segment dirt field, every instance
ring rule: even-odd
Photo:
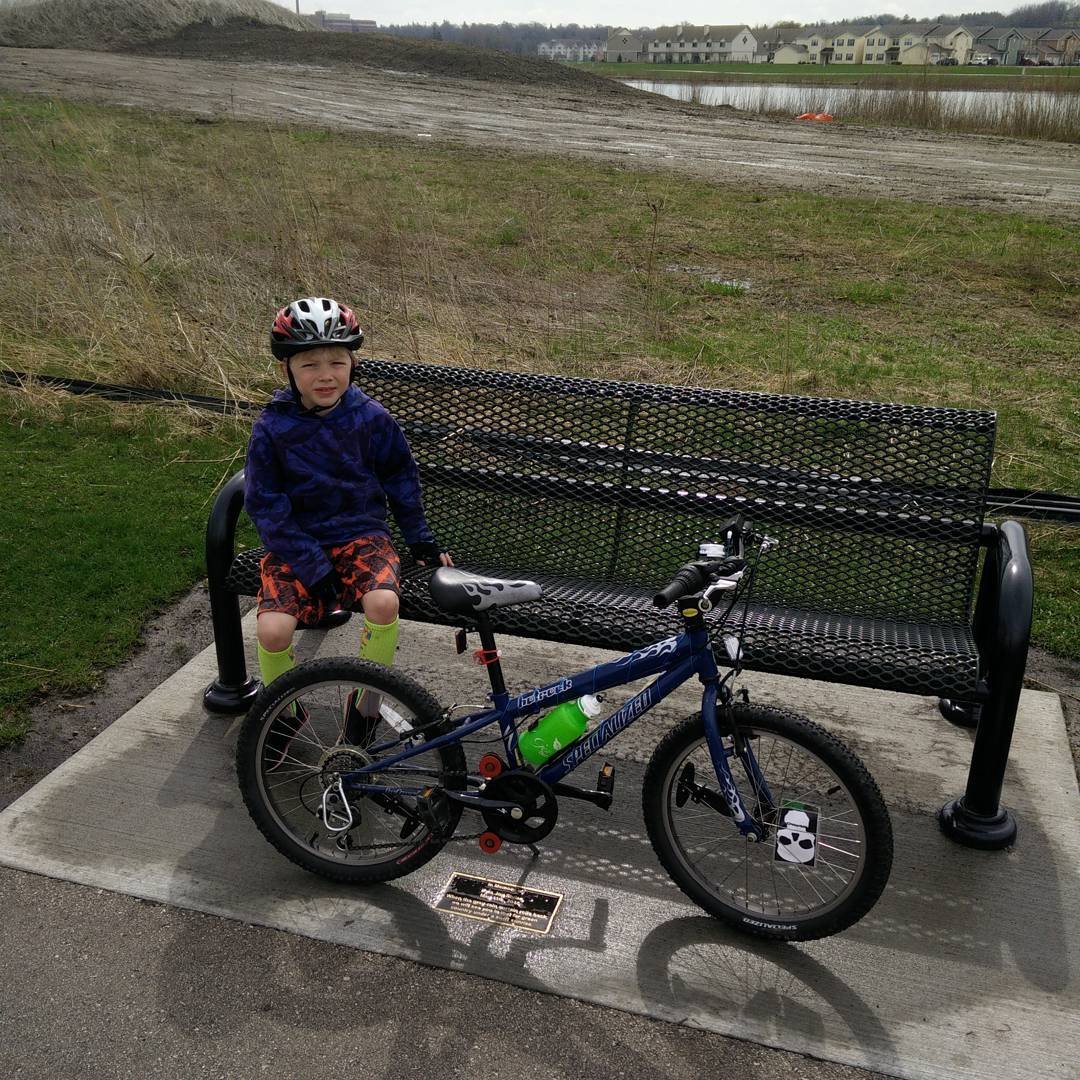
[[[993,138],[760,119],[652,98],[593,94],[550,86],[520,86],[350,66],[318,67],[260,62],[244,63],[55,50],[0,49],[0,89],[240,119],[304,124],[427,139],[521,152],[565,154],[623,163],[632,167],[668,169],[728,184],[792,188],[827,194],[895,198],[1020,212],[1080,221],[1080,147]]]

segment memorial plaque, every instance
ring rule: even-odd
[[[563,898],[561,894],[525,888],[521,886],[454,872],[441,898],[434,905],[437,910],[541,934],[548,934]]]

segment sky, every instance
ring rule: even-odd
[[[319,9],[350,14],[353,18],[374,19],[379,25],[440,22],[511,23],[536,22],[547,25],[571,23],[628,27],[669,25],[681,22],[697,25],[762,25],[790,19],[805,24],[838,21],[864,13],[910,15],[916,18],[931,18],[951,8],[947,0],[913,0],[901,3],[890,0],[750,0],[715,2],[708,0],[677,0],[675,10],[660,0],[521,0],[437,0],[429,3],[381,0],[301,0],[300,11],[306,14]],[[967,1],[957,6],[956,10],[973,9]],[[295,10],[295,3],[276,1]]]

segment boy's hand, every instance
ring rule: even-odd
[[[410,552],[417,565],[422,567],[431,564],[439,564],[443,566],[453,566],[453,562],[449,553],[441,550],[438,544],[432,540],[409,545]]]

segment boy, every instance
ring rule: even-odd
[[[418,564],[453,565],[449,555],[441,551],[425,520],[417,467],[403,433],[387,411],[352,383],[355,366],[353,355],[364,337],[353,311],[328,298],[306,298],[278,310],[271,332],[271,348],[291,389],[277,391],[253,427],[245,465],[245,506],[268,552],[262,562],[257,621],[259,667],[265,686],[295,665],[292,642],[297,624],[312,625],[339,607],[364,609],[360,657],[387,665],[392,664],[398,632],[400,562],[390,540],[386,516],[388,502]]]

